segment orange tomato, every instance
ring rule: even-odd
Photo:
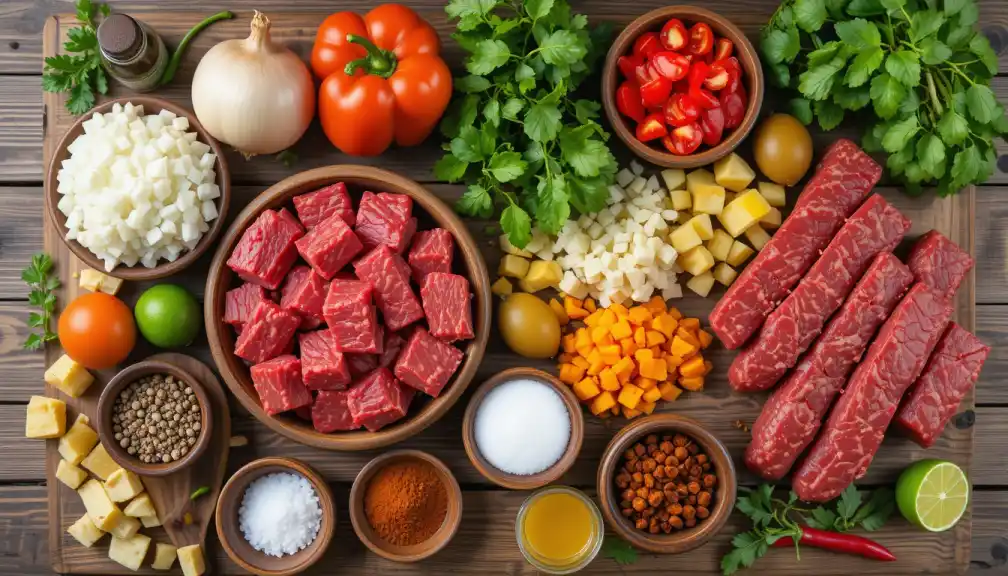
[[[134,347],[136,340],[136,329],[131,311],[128,306],[116,297],[102,293],[92,293],[80,296],[67,305],[59,318],[58,333],[61,345],[70,358],[90,369],[101,369],[110,368],[124,361]]]

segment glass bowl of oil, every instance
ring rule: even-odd
[[[602,515],[594,502],[581,491],[566,486],[549,486],[535,492],[525,500],[518,512],[515,528],[518,545],[526,560],[539,571],[551,574],[571,574],[587,566],[597,555],[603,542],[604,526]]]

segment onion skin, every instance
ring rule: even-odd
[[[273,42],[269,35],[270,22],[257,10],[251,24],[251,33],[248,38],[223,41],[209,50],[198,64],[192,83],[192,99],[195,114],[205,129],[216,139],[235,148],[246,156],[278,153],[289,148],[301,138],[314,117],[316,96],[310,71],[296,54],[284,46]]]

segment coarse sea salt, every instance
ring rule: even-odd
[[[301,475],[290,473],[272,473],[261,477],[250,483],[245,492],[238,512],[239,526],[245,538],[253,548],[268,555],[278,557],[295,553],[311,544],[316,537],[320,528],[322,512],[318,496],[308,480]]]
[[[561,397],[550,385],[532,379],[517,379],[497,386],[486,395],[478,407],[475,419],[475,440],[479,451],[490,464],[508,474],[529,475],[544,471],[560,460],[568,445],[571,433],[570,415]]]

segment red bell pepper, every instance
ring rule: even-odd
[[[662,76],[658,76],[640,87],[640,93],[645,107],[650,108],[663,107],[671,92],[672,86],[672,82]]]
[[[623,115],[639,123],[643,121],[645,117],[645,109],[642,100],[640,90],[636,84],[629,80],[622,83],[618,88],[616,94],[616,102],[617,110]]]
[[[652,113],[645,117],[643,121],[636,126],[636,138],[642,142],[646,142],[664,137],[668,134],[668,130],[665,125],[662,113]]]

